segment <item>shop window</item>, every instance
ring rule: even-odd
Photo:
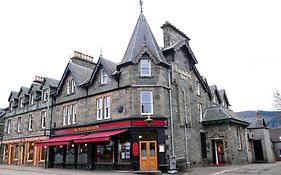
[[[78,162],[81,163],[87,163],[87,144],[85,143],[81,144],[78,144]]]
[[[112,142],[108,142],[110,143],[101,143],[97,144],[96,149],[96,156],[97,160],[95,161],[100,162],[113,162],[113,146]]]
[[[131,147],[130,140],[124,140],[120,139],[118,145],[118,162],[129,162],[130,160],[130,151]]]
[[[17,144],[15,144],[14,151],[14,160],[18,160],[19,159],[20,149],[19,145]]]
[[[54,147],[54,162],[56,162],[61,163],[63,160],[63,146],[61,145],[59,146]]]
[[[71,163],[75,162],[74,161],[75,153],[75,145],[73,144],[69,144],[71,145],[67,145],[66,156],[66,162]]]
[[[4,145],[4,146],[3,150],[4,148],[3,155],[3,161],[7,161],[8,159],[8,149],[9,149],[8,145]]]
[[[39,157],[40,159],[38,160],[43,161],[45,160],[45,150],[43,146],[41,146],[40,149]]]
[[[34,143],[29,142],[28,144],[27,153],[27,160],[32,161],[34,157]]]

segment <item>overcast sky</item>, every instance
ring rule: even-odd
[[[280,89],[281,85],[281,48],[281,1],[275,0],[144,0],[143,11],[160,47],[163,46],[162,25],[167,20],[191,38],[190,45],[198,61],[197,66],[201,75],[206,77],[210,85],[216,84],[219,89],[225,89],[234,111],[251,110],[272,110],[272,95],[275,88]],[[105,0],[99,1],[89,0],[3,0],[0,3],[0,51],[1,61],[0,78],[1,82],[0,91],[0,108],[8,106],[8,98],[11,90],[18,91],[22,85],[29,88],[36,75],[60,79],[72,53],[76,50],[92,56],[97,60],[102,47],[104,57],[115,62],[120,62],[128,44],[140,11],[138,0]]]

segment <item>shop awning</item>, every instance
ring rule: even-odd
[[[109,140],[111,136],[119,134],[124,132],[128,130],[115,130],[113,131],[109,131],[94,133],[92,133],[88,135],[75,139],[74,142],[77,143],[94,142],[107,141]]]
[[[81,138],[86,135],[84,134],[80,134],[80,135],[64,136],[51,138],[47,140],[46,140],[36,143],[36,146],[48,146],[63,145],[67,145],[69,144],[71,140],[73,140]]]

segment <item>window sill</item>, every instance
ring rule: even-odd
[[[139,78],[148,79],[153,79],[155,77],[150,75],[151,76],[144,76],[140,75]]]

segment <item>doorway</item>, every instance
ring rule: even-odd
[[[217,165],[224,165],[225,162],[224,157],[223,141],[221,140],[212,140],[212,147],[213,159],[213,163]]]
[[[262,144],[261,140],[255,140],[253,141],[254,149],[254,153],[256,162],[257,161],[264,161],[264,157],[263,152]]]
[[[157,153],[157,145],[156,141],[140,141],[139,147],[140,153],[140,169],[141,171],[154,170],[158,170]]]

